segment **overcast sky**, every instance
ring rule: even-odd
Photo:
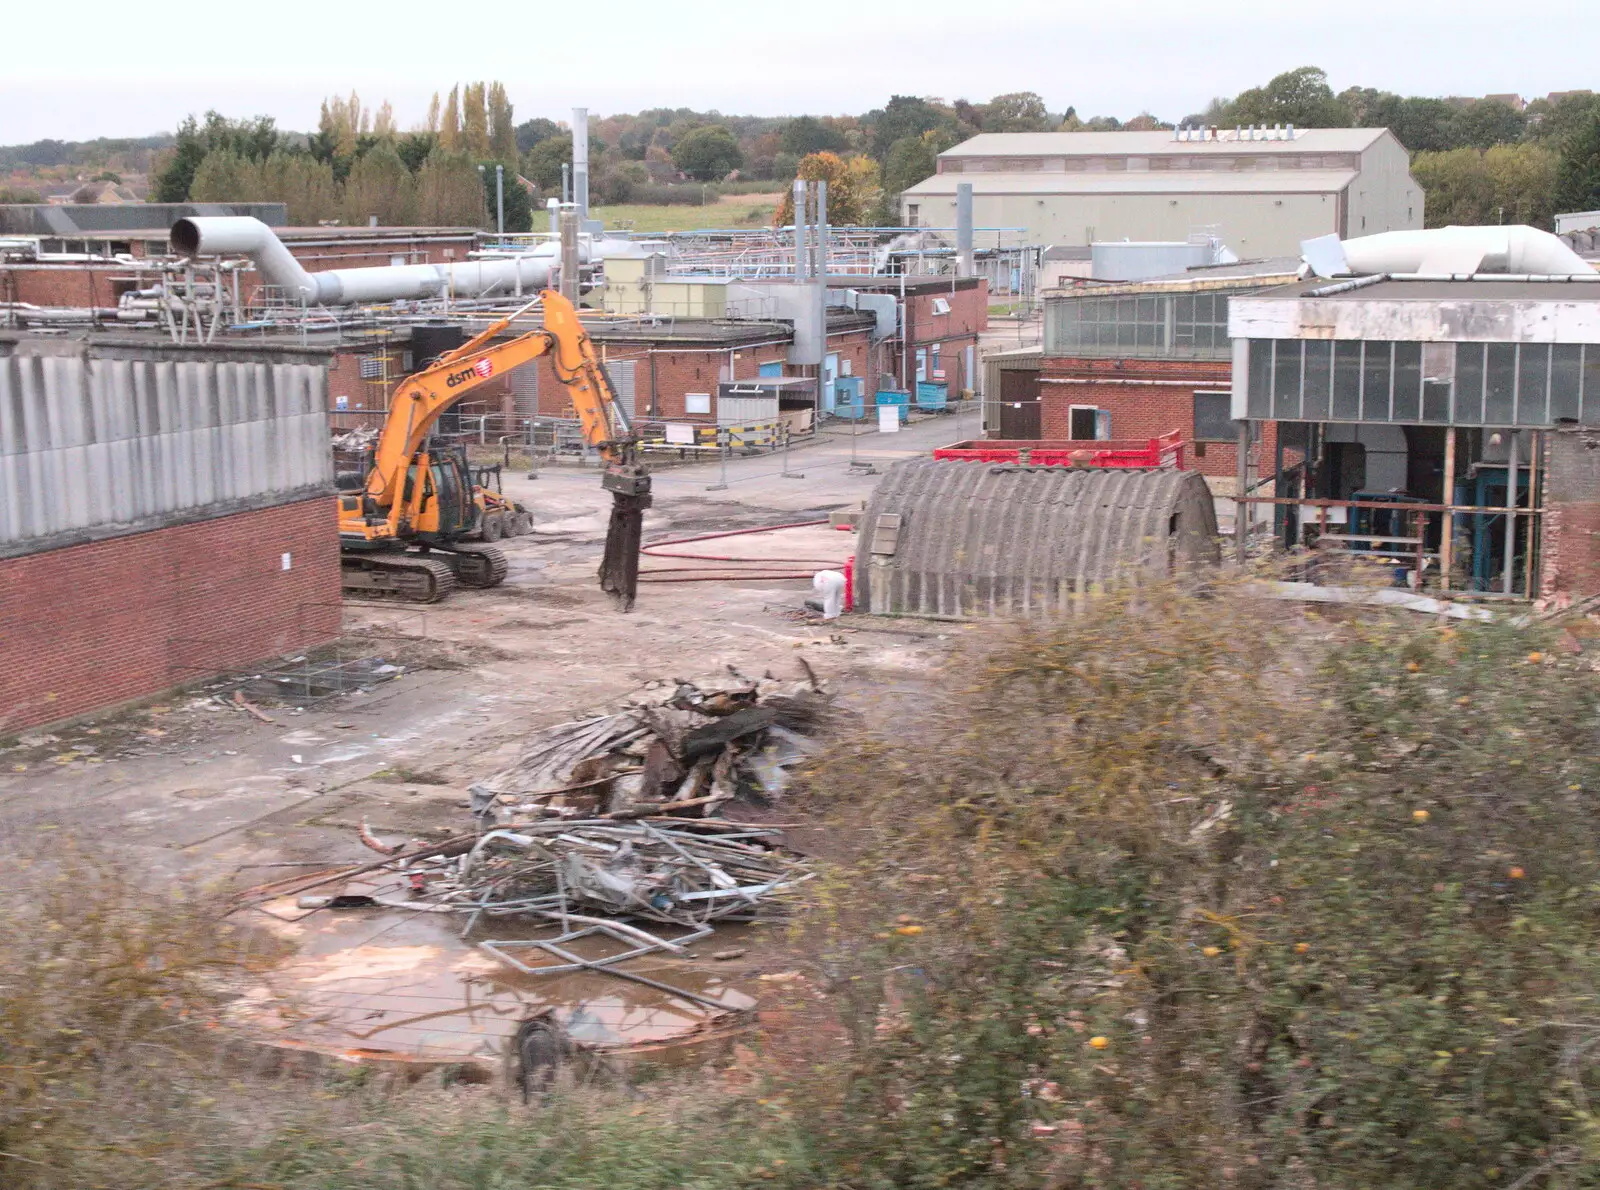
[[[998,0],[803,0],[770,4],[743,0],[609,0],[605,3],[464,4],[395,0],[379,5],[337,0],[162,5],[80,0],[66,8],[33,1],[8,8],[0,53],[0,143],[151,134],[213,106],[229,116],[271,114],[284,129],[314,128],[322,96],[355,88],[372,107],[389,98],[403,128],[422,121],[431,92],[479,78],[506,83],[519,120],[538,115],[564,119],[578,103],[599,114],[669,105],[753,115],[856,113],[881,105],[891,93],[981,100],[1006,91],[1037,90],[1052,109],[1130,117],[1145,109],[1169,121],[1300,64],[1323,66],[1336,90],[1354,84],[1414,94],[1544,93],[1597,85],[1592,28],[1598,0],[1546,0],[1523,8],[1497,0],[1208,0]]]

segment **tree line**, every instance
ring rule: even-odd
[[[530,196],[516,181],[519,167],[510,105],[503,84],[479,82],[453,88],[443,104],[436,94],[424,127],[400,133],[387,101],[375,110],[363,104],[358,94],[331,97],[322,104],[317,131],[304,136],[281,132],[271,117],[231,120],[214,111],[184,120],[160,172],[153,179],[151,201],[280,201],[287,204],[291,222],[309,225],[323,222],[364,223],[375,216],[382,225],[488,226],[495,207],[495,166],[504,168],[507,230],[527,230],[531,220]]]
[[[268,199],[286,201],[294,222],[340,221],[491,226],[494,212],[494,166],[504,169],[507,230],[528,230],[536,207],[560,193],[572,150],[571,128],[543,117],[517,122],[504,85],[477,81],[435,96],[422,127],[402,133],[387,102],[369,110],[355,94],[325,101],[315,133],[285,134],[267,117],[232,121],[215,112],[183,122],[151,196],[162,201]],[[979,133],[1164,129],[1174,125],[1146,111],[1129,118],[1051,111],[1035,92],[1011,92],[981,103],[894,95],[883,106],[857,115],[760,117],[664,108],[590,118],[590,192],[593,203],[701,201],[705,185],[784,188],[796,176],[830,181],[830,214],[839,222],[898,224],[899,194],[934,173],[939,153]],[[1519,106],[1496,97],[1472,99],[1409,96],[1354,86],[1335,93],[1321,69],[1306,65],[1175,121],[1185,125],[1266,125],[1387,127],[1412,154],[1412,170],[1426,193],[1427,224],[1522,222],[1548,227],[1555,211],[1600,207],[1600,96],[1576,91]],[[776,217],[789,218],[786,198]]]
[[[1474,99],[1403,96],[1370,88],[1350,87],[1335,94],[1321,68],[1306,66],[1282,74],[1233,98],[1213,100],[1205,111],[1186,117],[1185,124],[1222,126],[1293,124],[1298,127],[1387,127],[1412,154],[1412,171],[1425,193],[1426,225],[1525,223],[1549,229],[1555,212],[1600,207],[1600,95],[1578,91],[1537,99],[1520,108],[1506,97],[1492,96]]]

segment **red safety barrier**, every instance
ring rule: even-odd
[[[1103,468],[1163,468],[1186,469],[1186,444],[1181,438],[1181,432],[1176,430],[1152,439],[1092,442],[1083,440],[971,440],[936,449],[932,454],[935,459],[1010,464],[1025,462],[1038,466],[1067,466],[1080,465]]]

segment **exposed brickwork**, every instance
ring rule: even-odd
[[[0,735],[118,705],[223,671],[333,639],[340,630],[340,582],[336,522],[330,497],[311,500],[0,561],[0,636],[9,663],[0,669]],[[291,570],[282,570],[282,554],[291,553]]]
[[[1147,439],[1178,429],[1186,442],[1194,443],[1194,395],[1196,391],[1221,392],[1231,391],[1231,361],[1198,361],[1046,357],[1041,366],[1041,439],[1067,439],[1070,434],[1070,407],[1075,405],[1096,407],[1111,412],[1111,436],[1117,439]],[[1230,490],[1236,471],[1237,443],[1210,441],[1189,451],[1193,468],[1220,482],[1213,486]],[[1264,422],[1254,464],[1258,477],[1262,464],[1271,467],[1276,446],[1276,424]],[[1157,379],[1161,384],[1117,383]],[[1050,379],[1080,381],[1089,383],[1052,383]]]
[[[1600,429],[1564,429],[1547,434],[1543,500],[1542,549],[1539,567],[1541,596],[1549,597],[1564,593],[1579,599],[1600,593]]]
[[[918,349],[928,352],[931,362],[932,346],[938,343],[941,366],[946,375],[941,379],[933,376],[930,362],[927,379],[948,384],[952,396],[978,388],[976,375],[968,376],[965,364],[965,348],[977,345],[979,334],[988,328],[988,294],[986,280],[978,279],[974,282],[957,281],[954,287],[906,294],[906,316],[909,333],[909,359],[903,362],[908,374],[915,375]],[[935,313],[935,299],[941,300],[950,306],[949,314]],[[892,367],[897,374],[902,370],[902,362],[897,360]],[[982,366],[974,356],[974,373]]]

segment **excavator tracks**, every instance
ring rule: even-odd
[[[470,545],[458,544],[446,557],[457,582],[462,586],[472,588],[490,588],[501,584],[508,575],[508,562],[504,553],[493,546],[474,544]]]
[[[344,557],[342,568],[342,585],[345,592],[351,595],[402,602],[433,603],[446,598],[458,585],[457,575],[451,565],[442,560],[411,555]]]

